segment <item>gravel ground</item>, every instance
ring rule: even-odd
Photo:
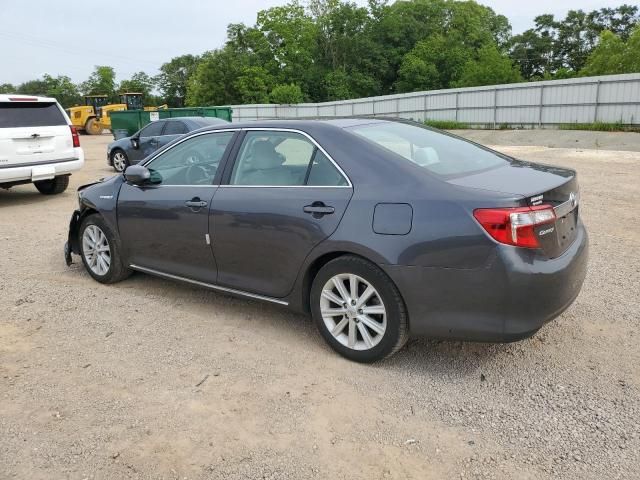
[[[413,340],[395,357],[371,367],[350,363],[329,350],[306,318],[266,304],[235,298],[138,274],[119,284],[107,287],[92,281],[79,264],[66,268],[62,253],[70,214],[76,204],[75,186],[110,173],[103,156],[109,137],[82,137],[88,165],[71,179],[71,189],[59,196],[46,198],[27,185],[0,194],[0,478],[41,479],[129,478],[170,479],[254,479],[358,478],[619,479],[640,478],[640,388],[638,333],[640,310],[640,227],[637,210],[640,199],[640,153],[630,152],[500,146],[500,150],[530,160],[577,168],[582,188],[582,213],[591,237],[590,269],[582,293],[572,307],[531,339],[508,345]],[[530,132],[529,143],[554,141],[552,132]]]

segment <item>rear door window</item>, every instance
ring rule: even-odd
[[[230,181],[230,185],[251,186],[290,186],[294,187],[303,186],[349,186],[345,178],[332,163],[309,139],[298,133],[282,131],[251,131],[246,134],[234,165]]]
[[[181,135],[187,133],[188,129],[184,123],[179,121],[169,121],[162,135]]]
[[[305,184],[306,174],[310,163],[315,153],[315,146],[300,134],[285,132],[248,132],[245,137],[231,177],[231,185],[273,186],[301,186]]]
[[[42,127],[67,125],[66,120],[59,107],[55,102],[0,102],[0,128]]]
[[[143,128],[140,133],[140,137],[148,137],[161,136],[163,128],[166,122],[158,121],[150,124]]]

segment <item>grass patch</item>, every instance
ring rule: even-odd
[[[445,130],[465,129],[469,129],[469,125],[465,123],[461,122],[444,120],[425,120],[424,124],[430,127]]]
[[[612,123],[600,122],[580,124],[577,123],[573,124],[563,124],[559,125],[559,130],[574,130],[593,131],[616,132],[640,132],[640,127],[627,126],[619,122]]]

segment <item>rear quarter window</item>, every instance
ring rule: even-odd
[[[347,128],[353,133],[371,142],[404,158],[436,175],[446,177],[453,177],[469,175],[482,171],[503,166],[509,163],[506,159],[495,153],[461,139],[456,138],[440,132],[416,125],[396,122],[378,122]]]
[[[54,102],[0,102],[0,128],[40,127],[66,125],[67,123],[58,105]]]

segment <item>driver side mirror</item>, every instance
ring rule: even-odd
[[[139,165],[132,165],[125,169],[124,176],[127,181],[135,185],[139,185],[149,181],[151,176],[151,172],[146,167]]]
[[[140,145],[139,142],[139,137],[132,137],[130,140],[131,144],[134,149],[138,149]]]

